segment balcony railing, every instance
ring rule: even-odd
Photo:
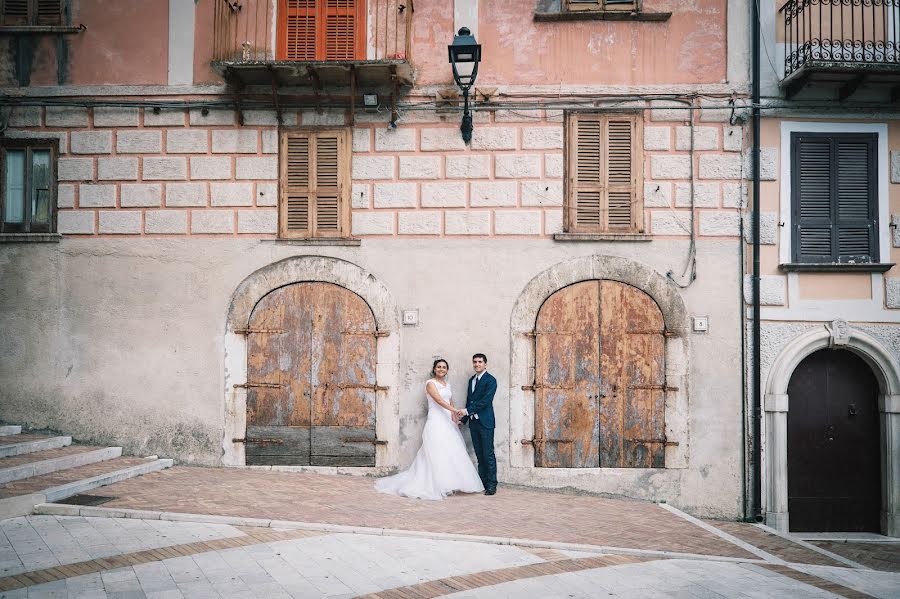
[[[779,11],[783,14],[785,53],[785,79],[809,65],[819,68],[863,69],[900,66],[900,0],[788,0]]]
[[[215,0],[214,17],[213,60],[218,62],[241,63],[292,61],[310,62],[329,61],[410,61],[411,50],[413,0]]]

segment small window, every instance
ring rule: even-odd
[[[641,0],[564,0],[567,11],[589,10],[596,11],[621,11],[636,12],[640,10],[641,6]]]
[[[0,26],[58,26],[63,24],[64,0],[0,0]]]
[[[283,132],[281,137],[280,164],[279,236],[284,238],[345,237],[349,235],[350,149],[349,129],[339,130],[293,131]]]
[[[278,27],[277,60],[312,61],[335,60],[363,60],[366,56],[365,0],[278,0]]]
[[[874,263],[879,261],[877,205],[877,134],[795,133],[791,134],[791,167],[792,247],[793,261],[797,263]]]
[[[56,147],[54,142],[18,143],[6,141],[0,147],[0,177],[0,233],[42,233],[55,232],[56,220]]]
[[[639,233],[643,231],[643,211],[641,190],[642,168],[640,117],[635,115],[572,113],[567,115],[567,161],[565,231],[573,233]]]

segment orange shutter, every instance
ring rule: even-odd
[[[340,237],[347,229],[347,197],[349,190],[349,143],[347,130],[333,131],[303,132],[285,132],[282,137],[281,150],[280,237]]]
[[[277,60],[309,61],[324,60],[364,60],[366,55],[366,23],[365,0],[279,0]]]

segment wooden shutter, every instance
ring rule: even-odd
[[[282,60],[309,61],[336,60],[363,60],[366,56],[366,0],[279,0],[278,25],[278,42],[277,59]]]
[[[323,131],[312,132],[286,132],[282,134],[281,151],[280,236],[288,238],[307,237],[340,237],[348,228],[347,196],[349,191],[349,136],[346,130]]]
[[[30,24],[28,10],[29,0],[0,0],[2,4],[2,13],[0,13],[2,17],[2,24],[10,26],[17,25],[26,25]]]
[[[793,261],[802,263],[871,262],[878,260],[877,232],[876,151],[876,135],[840,134],[815,134],[793,133],[792,138],[792,193]]]
[[[61,0],[36,0],[36,13],[35,24],[45,26],[62,25],[62,4]]]
[[[643,217],[640,190],[642,163],[639,122],[638,117],[629,115],[574,114],[570,116],[568,126],[568,160],[566,228],[569,232],[637,232],[642,230]]]

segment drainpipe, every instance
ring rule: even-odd
[[[760,23],[759,1],[750,2],[752,9],[752,71],[751,75],[752,113],[752,228],[753,250],[752,283],[752,368],[752,466],[753,481],[750,515],[755,521],[761,521],[761,395],[761,363],[760,290],[760,116]]]

